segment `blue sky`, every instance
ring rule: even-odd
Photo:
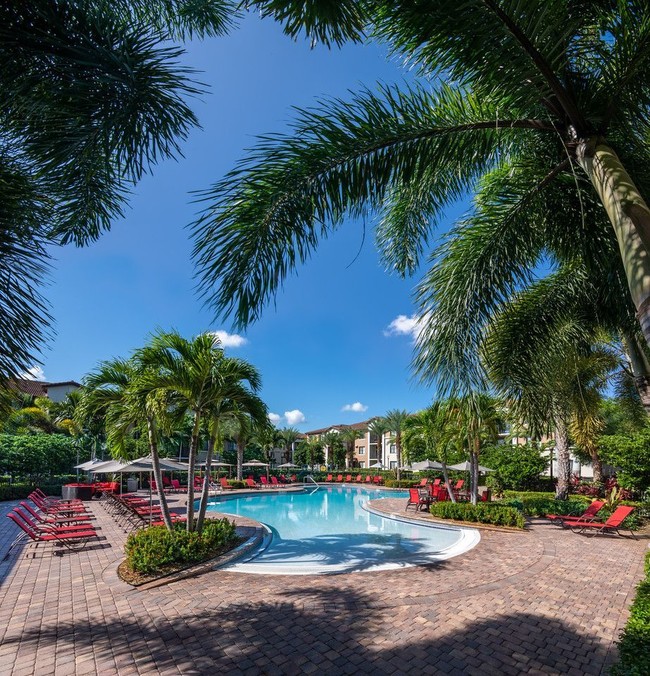
[[[80,380],[102,360],[127,355],[158,328],[175,329],[189,337],[207,330],[232,332],[230,324],[214,317],[195,294],[188,225],[198,210],[190,191],[203,189],[224,175],[254,142],[255,135],[283,130],[292,116],[291,106],[311,106],[319,96],[344,97],[364,84],[400,82],[409,75],[378,46],[348,46],[341,50],[310,49],[306,42],[291,42],[273,22],[249,17],[230,36],[188,44],[184,63],[202,72],[196,78],[209,85],[209,92],[192,104],[203,127],[194,131],[183,148],[184,157],[158,166],[136,186],[126,215],[100,241],[85,249],[65,248],[55,250],[55,268],[45,293],[52,306],[57,334],[43,354],[42,376],[49,381]],[[429,404],[435,393],[413,381],[409,366],[412,356],[412,337],[407,319],[413,315],[412,291],[417,281],[386,274],[378,260],[370,227],[362,244],[362,225],[350,221],[320,246],[315,257],[287,282],[275,305],[267,308],[262,320],[228,343],[227,352],[253,362],[263,374],[263,396],[280,427],[290,424],[303,431],[336,423],[353,423],[397,407],[415,411]]]

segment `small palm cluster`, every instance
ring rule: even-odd
[[[101,416],[105,422],[108,446],[116,457],[124,456],[135,430],[143,434],[153,461],[154,475],[166,525],[171,530],[172,524],[165,498],[159,460],[159,444],[163,436],[170,437],[176,429],[182,429],[187,415],[191,418],[187,511],[187,531],[200,531],[204,522],[208,496],[208,482],[204,481],[198,513],[195,519],[194,502],[194,479],[200,442],[207,440],[206,474],[209,474],[214,450],[223,447],[224,427],[233,422],[246,427],[269,427],[267,407],[257,394],[261,385],[261,378],[256,368],[244,360],[225,356],[214,334],[204,333],[189,341],[175,332],[157,332],[145,347],[139,349],[128,359],[118,359],[101,364],[98,370],[86,377],[80,417]]]

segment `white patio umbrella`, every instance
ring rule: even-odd
[[[242,463],[242,467],[266,467],[266,472],[267,478],[268,480],[269,470],[269,465],[260,461],[256,459],[251,460],[245,463]]]
[[[454,465],[449,465],[448,469],[459,471],[463,471],[470,472],[471,470],[471,465],[469,461],[463,461],[465,462],[458,463]],[[484,473],[491,472],[495,471],[495,470],[479,465],[478,468],[479,473]]]
[[[85,471],[90,469],[101,464],[103,464],[107,461],[97,459],[93,459],[77,465],[73,467],[76,469],[80,469]]]
[[[426,470],[433,469],[441,470],[443,467],[441,463],[427,459],[419,462],[412,463],[411,467],[415,471],[422,471]]]
[[[280,469],[288,469],[299,468],[299,466],[293,463],[289,462],[277,466]]]
[[[381,469],[383,469],[384,468],[382,464],[378,462],[374,463],[376,464],[370,465],[370,468]]]

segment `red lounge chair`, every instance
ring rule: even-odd
[[[356,478],[356,482],[359,483],[361,483],[363,481],[362,476],[361,474],[358,474]]]
[[[604,523],[591,521],[591,522],[578,523],[570,526],[572,531],[591,535],[612,533],[613,532],[620,536],[619,529],[625,519],[634,511],[634,507],[622,505],[617,508]],[[630,528],[631,535],[636,539],[636,537]]]
[[[332,474],[328,474],[326,480],[328,482],[332,482],[333,480]]]
[[[546,518],[561,525],[565,523],[573,525],[579,523],[589,522],[593,520],[597,514],[603,507],[606,503],[603,501],[595,500],[587,507],[583,514],[579,516],[565,515],[547,514]]]
[[[413,505],[416,511],[420,510],[429,506],[430,502],[430,497],[421,495],[421,494],[418,488],[409,488],[409,498],[406,506],[405,511],[407,510],[409,506]]]
[[[295,474],[290,477],[291,482],[294,483],[298,481],[297,474],[296,476]]]
[[[378,476],[375,476],[373,480],[376,485],[379,485],[383,483],[383,479],[381,476],[377,475]]]
[[[225,477],[220,479],[220,484],[222,488],[223,489],[227,490],[229,489],[233,489],[233,486],[229,485],[227,480]]]
[[[461,480],[458,480],[453,488],[453,490],[454,492],[459,491],[463,488],[464,484],[465,483],[463,479],[459,479]]]
[[[336,480],[338,482],[343,482],[343,476],[342,474],[338,474]]]
[[[89,540],[99,537],[96,531],[89,529],[85,531],[73,531],[59,532],[55,530],[48,532],[40,532],[34,529],[27,524],[14,513],[12,512],[6,515],[10,519],[23,530],[32,541],[37,544],[44,543],[50,543],[59,544],[70,549],[82,548],[87,544]]]
[[[171,484],[172,488],[176,493],[185,492],[186,488],[185,487],[181,487],[180,480],[176,479],[171,479]]]
[[[350,483],[352,482],[352,476],[351,474],[347,474],[345,478],[345,482]]]
[[[280,487],[280,484],[277,478],[278,477],[272,476],[271,479],[271,484],[273,488],[277,488]]]
[[[365,483],[372,483],[372,477],[369,475],[367,475],[365,481]]]
[[[90,514],[83,514],[64,516],[49,516],[36,512],[26,501],[21,501],[20,505],[29,513],[34,520],[43,524],[60,525],[83,522],[87,523],[93,516]]]
[[[87,513],[85,506],[82,502],[69,504],[47,503],[37,494],[34,492],[29,495],[29,499],[43,512],[47,514],[56,515],[76,513]]]
[[[438,478],[434,480],[433,485],[434,487],[438,487],[441,483],[441,480],[442,479]]]
[[[249,488],[259,488],[259,485],[250,477],[249,476],[246,480],[246,483]]]
[[[261,476],[260,478],[260,482],[262,486],[262,488],[271,488],[271,485],[265,476]]]
[[[422,478],[419,485],[421,487],[426,487],[428,483],[428,479],[426,478]]]
[[[33,518],[23,511],[18,506],[11,511],[18,516],[27,526],[31,527],[34,531],[46,533],[86,532],[95,530],[95,526],[89,523],[77,524],[47,524]]]

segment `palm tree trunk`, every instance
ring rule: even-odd
[[[188,465],[188,481],[187,504],[187,520],[186,527],[188,533],[194,531],[194,484],[196,459],[199,441],[200,419],[200,412],[194,411],[194,422],[189,452]]]
[[[598,449],[594,446],[591,450],[591,456],[593,471],[593,477],[594,483],[601,484],[603,483],[603,479],[602,462],[599,456]]]
[[[173,528],[169,509],[164,492],[162,478],[162,472],[160,466],[158,449],[153,419],[147,418],[147,429],[150,453],[152,458],[153,472],[164,523],[168,530],[172,532]]]
[[[650,346],[650,210],[613,149],[601,138],[592,138],[581,143],[577,152],[578,161],[589,177],[597,191],[615,231],[632,298],[645,340]]]
[[[475,506],[478,502],[478,474],[480,441],[477,437],[473,443],[473,448],[470,454],[470,486],[471,494],[470,492],[471,503]]]
[[[196,524],[196,533],[201,534],[205,517],[209,496],[209,488],[211,467],[211,463],[213,455],[213,450],[219,437],[218,431],[209,439],[208,446],[208,450],[206,460],[205,475],[203,483],[199,508]]]
[[[396,436],[396,441],[397,463],[397,468],[396,475],[398,486],[400,486],[401,474],[400,465],[401,467],[401,434],[398,432]]]
[[[445,484],[449,498],[450,498],[451,502],[456,503],[456,499],[453,492],[449,479],[447,465],[444,459],[441,462],[442,466],[442,470]]]
[[[650,364],[642,347],[635,336],[629,333],[624,333],[624,340],[627,354],[632,371],[636,388],[645,411],[650,415]]]
[[[238,437],[237,444],[237,460],[236,477],[238,481],[242,481],[243,466],[242,468],[244,456],[245,446],[244,440]]]
[[[556,414],[555,419],[555,428],[556,456],[558,468],[557,474],[556,499],[561,500],[565,500],[568,498],[570,481],[570,458],[568,434],[566,423],[560,414]]]

